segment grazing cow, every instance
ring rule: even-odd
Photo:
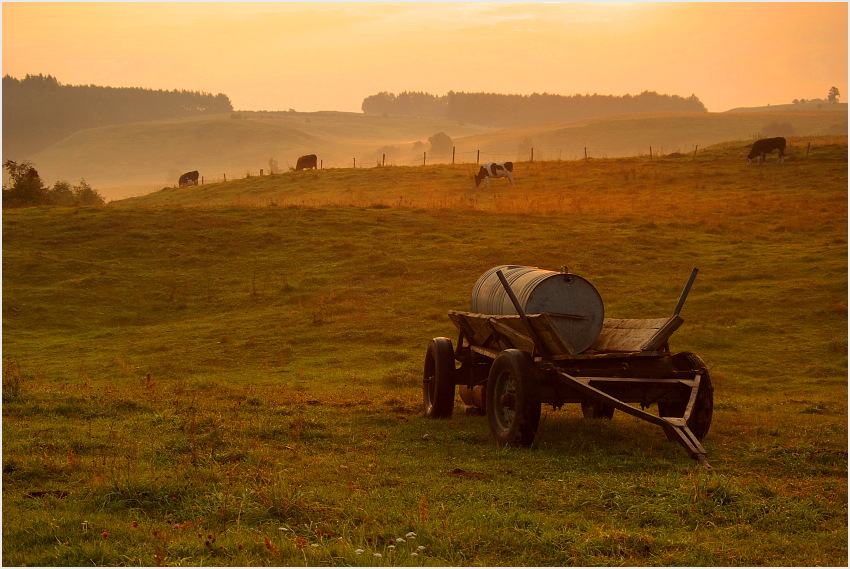
[[[747,158],[747,164],[751,163],[752,159],[756,158],[757,162],[765,162],[765,155],[774,152],[778,152],[779,157],[778,162],[784,162],[784,156],[786,145],[786,139],[782,137],[775,137],[758,140],[754,143],[750,152]]]
[[[198,186],[199,172],[197,171],[193,171],[191,172],[187,172],[180,176],[178,183],[179,187],[183,188],[191,186]]]
[[[309,155],[305,155],[298,158],[297,163],[295,170],[297,171],[305,169],[317,169],[317,157],[314,153]]]
[[[485,180],[485,185],[489,188],[490,178],[494,178],[507,177],[511,185],[514,185],[514,180],[512,172],[513,168],[512,162],[492,162],[490,163],[486,163],[481,166],[478,173],[474,177],[476,187],[479,187],[482,180]]]

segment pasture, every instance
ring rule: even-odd
[[[516,186],[494,179],[489,190],[476,189],[465,166],[397,167],[296,172],[159,192],[94,208],[30,208],[3,213],[3,565],[427,565],[846,566],[847,560],[847,138],[829,137],[809,142],[790,138],[787,162],[747,166],[743,141],[707,149],[696,158],[515,163]],[[697,352],[709,366],[715,388],[714,422],[704,442],[712,469],[702,469],[656,427],[618,413],[612,421],[584,420],[577,406],[545,410],[533,449],[496,448],[483,418],[457,412],[447,421],[422,417],[422,362],[431,337],[457,335],[445,312],[468,309],[470,289],[483,271],[506,262],[553,269],[564,265],[596,285],[611,317],[646,318],[670,315],[692,267],[701,268],[670,349]]]
[[[745,140],[780,129],[783,136],[847,135],[847,104],[813,108],[801,107],[707,113],[643,113],[609,116],[577,121],[554,117],[552,123],[500,129],[445,120],[410,117],[391,117],[354,113],[240,112],[201,118],[105,126],[79,131],[29,158],[49,185],[58,180],[78,181],[82,176],[109,201],[144,194],[175,184],[182,172],[198,170],[207,182],[269,172],[273,158],[281,171],[287,171],[301,155],[316,153],[324,168],[372,167],[383,163],[395,166],[422,166],[425,151],[428,165],[453,163],[451,151],[434,152],[428,138],[441,131],[451,138],[456,150],[456,162],[528,161],[534,148],[534,160],[573,160],[584,156],[585,149],[591,158],[611,158],[648,153],[651,146],[655,154],[687,153],[729,140]]]

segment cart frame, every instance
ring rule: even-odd
[[[456,349],[449,338],[432,338],[426,354],[423,389],[426,417],[446,417],[451,415],[457,385],[461,388],[461,397],[468,408],[486,412],[491,433],[499,445],[531,446],[538,432],[541,403],[557,409],[568,403],[580,403],[585,417],[610,419],[616,409],[661,427],[669,439],[678,442],[691,457],[706,467],[706,451],[701,442],[710,427],[713,410],[713,389],[707,368],[699,357],[689,351],[671,355],[668,339],[684,323],[679,314],[698,271],[694,268],[671,317],[652,319],[604,319],[602,330],[590,349],[577,354],[555,324],[557,319],[575,317],[569,315],[525,314],[501,271],[497,274],[518,315],[488,315],[452,310],[447,314],[459,331]],[[657,407],[658,415],[645,410],[653,405]]]

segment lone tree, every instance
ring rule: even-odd
[[[9,187],[3,186],[3,207],[22,207],[36,205],[41,205],[47,203],[47,191],[36,169],[28,161],[17,162],[7,159],[4,163],[4,167],[8,172],[11,179]]]
[[[832,103],[837,103],[841,95],[837,87],[833,86],[829,91],[828,96],[828,101]]]
[[[443,132],[438,132],[431,136],[428,140],[432,154],[449,154],[452,152],[453,144],[452,140],[448,135]]]

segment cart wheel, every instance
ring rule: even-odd
[[[614,412],[614,407],[603,403],[595,402],[587,402],[585,403],[581,403],[582,412],[585,419],[612,419]]]
[[[501,352],[493,362],[486,386],[486,412],[491,433],[499,446],[530,446],[536,436],[540,420],[541,406],[539,373],[530,356],[524,352],[514,349],[509,349]]]
[[[713,412],[713,387],[706,365],[700,357],[690,352],[682,352],[673,356],[673,366],[680,371],[697,370],[702,375],[693,411],[687,425],[700,442],[707,434],[711,424]],[[687,403],[672,403],[658,402],[659,415],[663,417],[683,417]]]
[[[439,337],[431,339],[427,349],[424,367],[423,391],[425,416],[432,418],[446,418],[452,416],[455,394],[455,363],[454,352],[450,338]]]

